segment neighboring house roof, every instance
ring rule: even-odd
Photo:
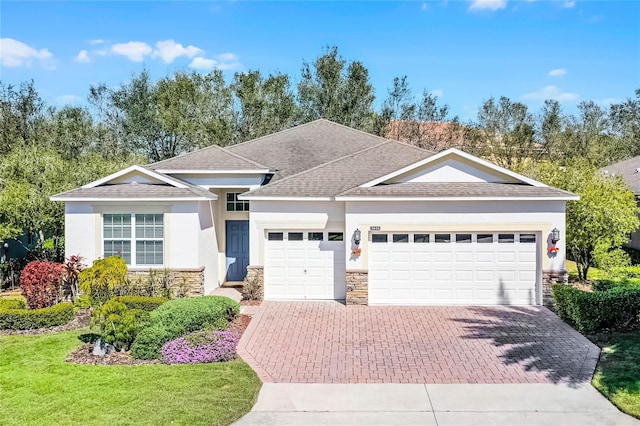
[[[266,197],[331,197],[381,176],[407,166],[434,155],[434,153],[400,142],[383,139],[379,139],[376,145],[307,170],[261,187],[247,193],[243,197],[247,199]]]
[[[271,168],[256,161],[244,157],[219,146],[213,145],[208,147],[172,158],[147,165],[147,169],[165,171],[183,171],[188,170],[209,171],[232,170],[268,170]]]
[[[427,182],[412,182],[408,183],[385,184],[371,187],[360,187],[352,189],[340,194],[338,198],[392,197],[438,199],[460,198],[485,199],[497,199],[501,198],[514,199],[534,199],[539,198],[578,199],[578,197],[566,191],[549,187],[541,187],[524,184],[477,182],[447,182],[443,183]]]
[[[226,148],[230,151],[250,159],[266,164],[277,171],[273,178],[272,182],[276,181],[337,159],[377,145],[388,140],[383,138],[344,126],[324,119],[321,119],[270,135],[235,145]]]
[[[605,167],[601,169],[604,173],[622,176],[625,182],[631,190],[633,190],[635,195],[640,195],[640,155]]]
[[[116,200],[146,200],[144,201],[165,199],[176,200],[217,199],[216,195],[203,189],[190,187],[184,188],[180,188],[164,184],[126,183],[128,184],[105,185],[86,188],[84,187],[61,193],[52,197],[53,201],[81,201],[95,200],[99,201]]]

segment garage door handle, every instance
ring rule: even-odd
[[[304,269],[304,273],[306,276],[307,272],[307,269]]]

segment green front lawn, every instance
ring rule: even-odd
[[[606,397],[623,411],[640,419],[640,331],[632,333],[616,333],[600,335],[592,338],[593,342],[602,348],[602,352],[592,384]]]
[[[589,279],[593,280],[594,279],[599,279],[606,278],[606,272],[592,266],[589,269],[587,274]],[[578,274],[576,263],[574,261],[566,260],[566,268],[568,272],[570,277],[577,280]]]
[[[87,330],[32,336],[0,336],[0,422],[7,425],[68,424],[99,425],[114,424],[158,425],[163,424],[190,425],[208,425],[229,424],[249,411],[256,400],[261,384],[257,376],[247,364],[241,361],[211,364],[189,365],[99,366],[69,364],[64,361],[69,352],[81,344],[77,337]]]

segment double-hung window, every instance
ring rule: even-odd
[[[139,266],[150,265],[162,265],[164,261],[163,257],[164,235],[163,214],[103,214],[103,256],[107,257],[116,255],[122,257],[127,265]]]

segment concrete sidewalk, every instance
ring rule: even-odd
[[[577,386],[546,384],[381,384],[285,384],[265,383],[251,412],[234,424],[239,426],[254,425],[515,425],[639,425],[638,421],[622,413],[591,386],[587,384]]]

